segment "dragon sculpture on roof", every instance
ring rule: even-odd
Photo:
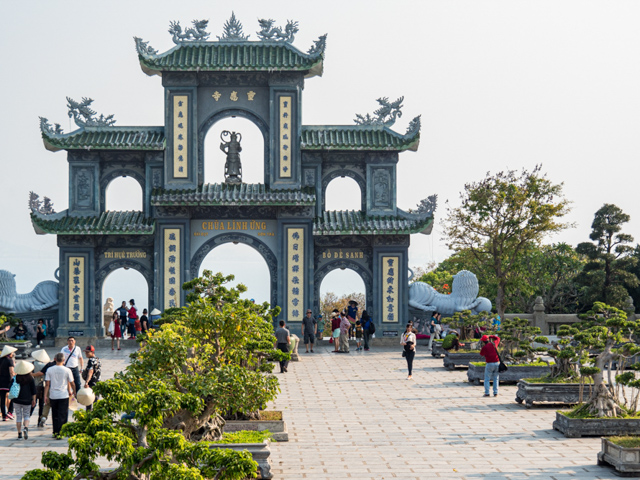
[[[66,97],[68,104],[67,106],[69,110],[68,116],[74,119],[74,122],[80,127],[93,127],[110,126],[114,125],[116,121],[113,114],[106,116],[102,114],[97,118],[94,116],[98,113],[89,107],[94,100],[87,97],[83,97],[81,102],[77,102],[69,97]]]
[[[173,43],[178,44],[187,41],[204,41],[211,35],[206,30],[209,20],[192,20],[193,28],[186,28],[184,32],[183,31],[179,21],[171,21],[169,30],[168,31],[172,36]]]
[[[288,20],[284,30],[280,27],[274,27],[275,20],[271,19],[258,19],[261,29],[256,35],[263,41],[282,41],[286,43],[293,43],[296,34],[299,30],[299,26],[298,21]]]
[[[373,115],[368,114],[364,115],[356,114],[354,121],[357,125],[381,125],[389,127],[395,123],[396,119],[402,116],[401,108],[403,107],[402,103],[404,100],[403,96],[392,102],[389,101],[388,97],[381,97],[376,100],[381,106],[373,112]]]

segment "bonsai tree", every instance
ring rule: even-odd
[[[7,334],[9,329],[6,327],[15,327],[19,324],[19,320],[14,314],[8,313],[0,312],[0,342],[5,342],[9,341]]]
[[[595,417],[615,417],[625,413],[635,413],[634,406],[627,401],[622,385],[636,386],[635,376],[632,372],[619,374],[616,378],[618,382],[614,388],[612,369],[615,361],[620,372],[623,369],[626,361],[640,351],[638,347],[632,340],[640,328],[640,322],[628,320],[627,315],[624,311],[600,302],[595,302],[592,309],[580,316],[584,320],[574,328],[579,331],[574,333],[573,339],[577,344],[577,348],[581,350],[580,359],[585,360],[587,351],[595,357],[586,363],[582,363],[579,369],[581,376],[591,378],[593,382],[593,387],[588,399],[574,410],[574,414],[584,414]],[[607,373],[607,381],[605,382],[605,369]]]
[[[541,336],[541,328],[530,325],[529,320],[516,317],[511,319],[503,319],[499,336],[501,340],[500,347],[506,360],[521,363],[530,363],[539,359],[539,355],[547,352],[547,348],[543,347],[533,348],[533,342],[545,344],[549,343],[548,337]]]
[[[475,338],[473,337],[475,328],[482,328],[484,333],[491,333],[494,327],[493,326],[492,321],[495,315],[485,312],[481,312],[477,314],[472,314],[470,310],[462,310],[464,311],[455,312],[452,317],[443,318],[441,323],[449,325],[449,327],[459,330],[461,342]]]
[[[561,325],[558,329],[557,334],[558,340],[551,343],[551,346],[546,353],[554,359],[554,364],[550,364],[551,372],[548,377],[550,380],[573,381],[585,378],[580,376],[579,365],[585,365],[588,361],[588,350],[580,349],[578,343],[574,341],[573,336],[579,333],[580,329],[575,326],[569,325]]]
[[[257,465],[248,453],[211,450],[208,441],[220,440],[224,423],[222,415],[255,416],[279,391],[278,381],[271,373],[273,365],[267,361],[289,355],[275,350],[272,319],[280,310],[239,298],[246,287],[228,288],[224,285],[234,278],[205,272],[203,276],[183,286],[191,290],[187,307],[172,311],[159,330],[149,332],[138,352],[131,355],[131,364],[113,379],[98,383],[95,390],[102,398],[95,403],[92,411],[75,411],[74,422],[63,426],[62,435],[69,437],[69,451],[65,455],[47,451],[41,459],[45,468],[25,473],[24,479],[75,479],[88,478],[101,480],[154,478],[179,479],[242,479],[255,476]],[[109,472],[100,471],[96,462],[100,456],[119,465]]]

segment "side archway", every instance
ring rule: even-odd
[[[198,133],[198,185],[204,184],[204,172],[205,154],[204,150],[205,139],[211,127],[216,123],[226,118],[237,116],[247,119],[257,126],[262,134],[264,147],[264,174],[265,184],[268,177],[270,159],[269,125],[266,121],[251,111],[240,109],[228,109],[217,112],[209,117],[200,125]]]
[[[370,310],[373,306],[373,274],[361,265],[355,262],[348,260],[340,259],[331,262],[318,269],[314,273],[314,311],[320,311],[320,287],[325,277],[331,272],[337,269],[348,269],[357,273],[362,279],[365,286],[366,304]]]
[[[361,206],[360,210],[364,210],[366,203],[366,182],[364,177],[354,170],[344,168],[346,169],[335,169],[323,175],[322,180],[322,210],[326,212],[326,194],[327,188],[331,181],[337,178],[344,177],[348,177],[354,180],[360,188]]]
[[[132,169],[114,170],[100,176],[100,203],[102,211],[106,210],[107,197],[106,194],[108,188],[111,182],[121,177],[129,177],[134,179],[139,184],[141,191],[141,197],[142,211],[145,211],[145,177],[140,171]]]
[[[266,244],[254,237],[241,233],[228,233],[213,237],[209,240],[197,250],[191,259],[190,266],[191,264],[190,273],[192,279],[197,277],[202,263],[204,259],[212,250],[221,245],[232,242],[245,244],[253,248],[262,256],[266,263],[270,274],[270,298],[272,307],[277,305],[278,269],[277,257],[273,252]]]

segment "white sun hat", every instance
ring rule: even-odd
[[[38,349],[36,350],[35,350],[31,353],[31,357],[38,361],[43,363],[47,363],[51,361],[50,357],[44,349]]]
[[[161,311],[156,308],[154,308],[150,313],[150,315],[160,315],[161,313]]]
[[[84,406],[88,406],[92,404],[95,400],[95,394],[91,388],[83,388],[78,391],[76,396],[77,402]]]

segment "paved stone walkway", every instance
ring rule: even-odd
[[[440,360],[426,354],[426,347],[419,348],[415,362],[414,381],[406,381],[406,365],[399,348],[333,355],[327,347],[318,347],[315,354],[301,354],[303,361],[290,364],[289,373],[280,376],[282,392],[273,406],[283,411],[289,428],[290,441],[272,445],[273,471],[276,479],[422,479],[433,478],[456,479],[529,479],[533,480],[604,479],[617,478],[611,470],[595,465],[600,442],[598,438],[567,439],[551,429],[555,408],[538,406],[528,410],[514,402],[515,386],[501,386],[499,397],[482,398],[483,389],[466,383],[466,370],[445,371]],[[38,468],[41,452],[47,450],[66,451],[66,441],[51,440],[51,421],[44,429],[32,428],[29,441],[16,441],[15,422],[0,422],[0,480],[19,479],[25,470]],[[98,352],[103,361],[103,374],[108,377],[125,366],[129,351]]]

